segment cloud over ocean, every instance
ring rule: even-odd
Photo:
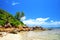
[[[45,18],[41,18],[31,19],[27,19],[26,21],[26,17],[23,17],[22,19],[25,24],[29,26],[38,26],[49,27],[60,27],[60,21],[49,20],[50,18],[49,17]]]

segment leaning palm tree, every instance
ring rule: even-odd
[[[15,18],[19,21],[21,21],[21,19],[24,15],[24,12],[19,13],[21,12],[16,12]]]

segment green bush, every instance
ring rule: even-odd
[[[21,23],[17,21],[13,21],[12,20],[11,25],[16,27]]]

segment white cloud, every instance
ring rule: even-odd
[[[25,15],[24,17],[21,18],[22,21],[26,19]]]
[[[51,22],[54,22],[52,19]]]
[[[49,17],[47,18],[36,18],[36,21],[40,21],[41,22],[46,21],[50,18]]]
[[[45,18],[39,18],[33,19],[23,20],[23,21],[26,25],[33,26],[39,26],[50,27],[59,27],[60,25],[60,21],[54,21],[52,20],[48,21],[49,19],[49,17]]]
[[[16,2],[12,2],[13,7],[14,6],[20,3]]]

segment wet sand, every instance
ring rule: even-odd
[[[40,31],[35,32],[37,31],[32,31],[26,32],[28,31],[24,32],[21,32],[17,34],[9,34],[9,33],[6,35],[2,37],[0,37],[0,40],[60,40],[60,29],[56,29],[56,30],[44,31],[40,32]]]

